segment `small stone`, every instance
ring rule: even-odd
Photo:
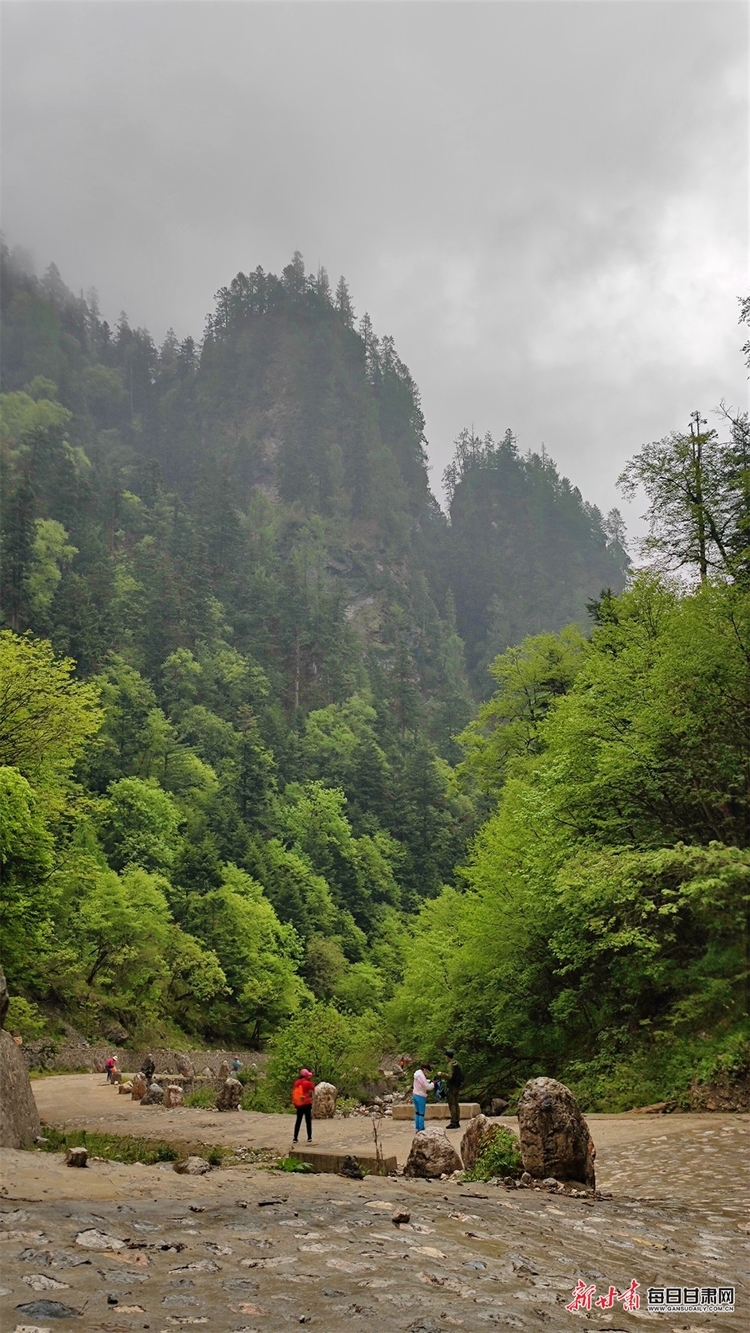
[[[161,1085],[156,1082],[152,1082],[144,1095],[140,1100],[141,1106],[160,1105],[164,1103],[164,1090]]]
[[[528,1171],[524,1171],[520,1177],[520,1184],[524,1186],[530,1186],[532,1183],[532,1177]]]
[[[88,1151],[86,1147],[69,1147],[66,1151],[65,1162],[67,1166],[83,1168],[87,1166]]]
[[[125,1242],[95,1228],[90,1228],[77,1233],[74,1243],[86,1249],[99,1251],[110,1250],[119,1250],[125,1248]]]
[[[176,1084],[172,1084],[167,1087],[164,1096],[164,1105],[169,1108],[181,1107],[184,1102],[184,1093],[182,1087]]]
[[[36,1146],[43,1147],[49,1144],[50,1140],[43,1136],[37,1136],[34,1141]]]
[[[445,1130],[433,1128],[415,1133],[403,1175],[421,1178],[435,1179],[450,1175],[454,1170],[461,1170],[462,1166],[461,1160],[453,1146],[448,1139]]]
[[[118,1095],[132,1095],[133,1089],[133,1082],[129,1081],[119,1083],[118,1091]]]
[[[196,1175],[201,1175],[207,1173],[210,1169],[210,1165],[207,1160],[199,1156],[189,1156],[188,1158],[175,1162],[173,1169],[177,1174]]]
[[[34,1273],[23,1276],[22,1281],[36,1291],[69,1289],[69,1284],[57,1280],[40,1273]]]
[[[411,1213],[406,1209],[396,1209],[392,1215],[392,1222],[397,1226],[410,1223]]]
[[[240,1081],[232,1077],[227,1077],[222,1088],[216,1098],[215,1104],[217,1111],[239,1111],[240,1103],[244,1089]]]
[[[487,1109],[486,1114],[492,1117],[500,1116],[508,1109],[508,1101],[501,1098],[492,1098],[489,1103]]]
[[[80,1311],[56,1301],[40,1300],[17,1305],[16,1307],[22,1314],[36,1318],[67,1318],[80,1316]]]
[[[132,1084],[132,1090],[131,1095],[133,1100],[141,1100],[146,1093],[147,1089],[146,1077],[140,1072],[133,1077]]]
[[[553,1177],[547,1177],[542,1182],[542,1188],[552,1191],[556,1191],[558,1187],[558,1181]]]
[[[119,1298],[111,1294],[107,1296],[107,1303],[110,1305],[117,1305]]]

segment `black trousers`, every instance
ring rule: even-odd
[[[457,1126],[460,1122],[460,1090],[456,1087],[452,1087],[449,1085],[447,1089],[447,1098],[450,1114],[450,1121]]]
[[[307,1137],[309,1142],[312,1137],[312,1108],[311,1103],[297,1108],[296,1119],[294,1131],[294,1141],[297,1142],[300,1128],[304,1117],[307,1130]]]

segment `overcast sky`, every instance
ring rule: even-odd
[[[72,289],[98,287],[104,316],[114,320],[121,309],[160,340],[168,326],[199,337],[215,291],[241,268],[280,270],[297,247],[311,270],[324,263],[333,279],[347,275],[358,316],[367,308],[379,333],[391,333],[422,391],[435,490],[463,425],[500,435],[510,424],[523,449],[545,447],[587,497],[605,509],[618,502],[614,481],[624,461],[645,441],[683,427],[695,406],[707,415],[722,397],[744,407],[747,390],[736,297],[748,289],[747,134],[748,12],[744,3],[613,0],[501,3],[209,3],[10,0],[3,13],[3,224],[8,242],[29,248],[40,271],[53,258]]]

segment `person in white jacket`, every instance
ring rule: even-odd
[[[435,1084],[429,1080],[425,1071],[430,1071],[430,1065],[424,1061],[415,1071],[413,1081],[412,1097],[414,1108],[416,1131],[424,1130],[425,1124],[426,1099],[429,1092],[433,1090]]]

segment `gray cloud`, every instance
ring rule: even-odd
[[[3,220],[9,240],[29,247],[42,266],[53,258],[72,287],[98,286],[105,314],[116,316],[121,307],[160,338],[171,323],[180,335],[200,332],[215,290],[241,268],[284,266],[294,248],[349,279],[358,313],[368,308],[379,331],[392,333],[423,392],[435,486],[463,424],[499,432],[511,424],[523,447],[545,446],[589,498],[609,508],[619,467],[641,442],[684,424],[692,408],[745,397],[735,299],[747,282],[747,10],[739,3],[436,3],[24,3],[4,7]]]

